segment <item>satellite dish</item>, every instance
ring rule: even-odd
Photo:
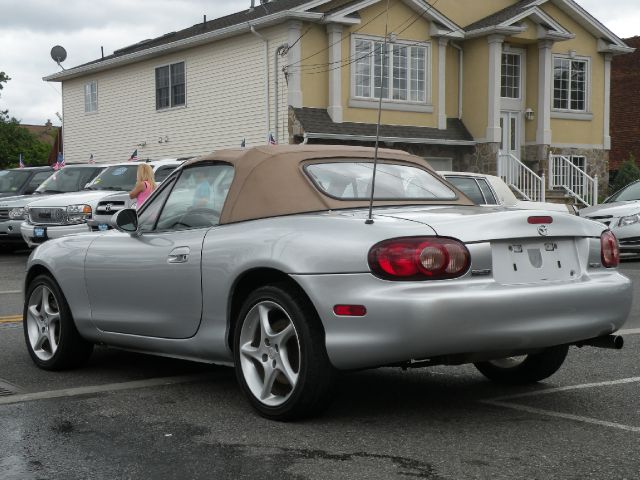
[[[61,62],[63,62],[67,57],[67,53],[65,49],[61,46],[57,45],[51,49],[51,57],[59,66]]]

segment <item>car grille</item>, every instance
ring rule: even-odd
[[[9,218],[9,209],[0,209],[0,221],[8,220]]]
[[[610,215],[606,215],[604,216],[592,216],[584,217],[592,220],[597,221],[609,226],[614,216]]]
[[[29,219],[32,224],[48,224],[46,225],[52,224],[59,225],[63,223],[65,214],[65,209],[61,208],[36,208],[29,208]]]
[[[619,238],[619,242],[620,246],[631,247],[640,247],[640,237],[628,237],[630,238],[620,239]]]
[[[96,209],[96,215],[112,215],[116,212],[124,208],[126,203],[123,201],[104,201],[99,203]]]

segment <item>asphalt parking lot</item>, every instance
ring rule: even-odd
[[[363,479],[515,479],[640,479],[640,408],[637,400],[640,392],[640,292],[636,293],[632,314],[623,332],[626,344],[622,351],[572,348],[564,366],[555,376],[533,387],[503,388],[487,382],[472,366],[444,367],[406,371],[386,369],[353,373],[341,377],[332,406],[321,419],[290,424],[270,422],[255,415],[237,388],[233,370],[97,347],[88,367],[75,371],[54,373],[38,370],[31,362],[23,345],[22,326],[18,321],[22,302],[21,285],[27,253],[0,256],[0,479],[170,478]],[[640,262],[625,262],[620,269],[640,285]]]

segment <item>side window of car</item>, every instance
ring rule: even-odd
[[[221,212],[232,181],[234,172],[233,167],[227,164],[204,164],[185,169],[175,183],[175,187],[171,192],[161,213],[157,225],[156,230],[180,230],[210,227],[218,224]]]
[[[499,204],[495,196],[493,191],[489,185],[486,179],[482,178],[477,178],[476,180],[481,190],[485,200],[485,204],[494,205]]]
[[[481,190],[474,178],[462,177],[446,177],[446,179],[461,191],[475,203],[479,205],[485,204],[485,200]]]
[[[158,184],[159,183],[163,182],[169,175],[172,171],[176,169],[176,165],[170,165],[172,166],[167,166],[159,167],[156,171],[154,175],[155,180]]]
[[[144,206],[138,214],[138,221],[140,232],[149,232],[154,230],[157,221],[160,213],[172,189],[172,187],[175,183],[175,179],[171,179],[163,184],[158,192],[150,200],[146,202]]]
[[[47,171],[35,173],[29,182],[28,186],[26,187],[25,194],[29,194],[33,193],[42,182],[52,175],[53,171]]]

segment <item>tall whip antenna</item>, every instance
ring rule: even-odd
[[[389,8],[390,0],[387,0],[386,13],[385,32],[381,65],[381,75],[380,90],[378,110],[378,116],[376,128],[376,136],[374,152],[374,162],[372,178],[371,193],[369,207],[368,217],[365,223],[369,225],[374,223],[372,216],[372,212],[375,190],[375,184],[377,169],[379,142],[379,137],[381,120],[382,102],[384,83],[384,75],[387,53],[388,35],[389,13]]]

